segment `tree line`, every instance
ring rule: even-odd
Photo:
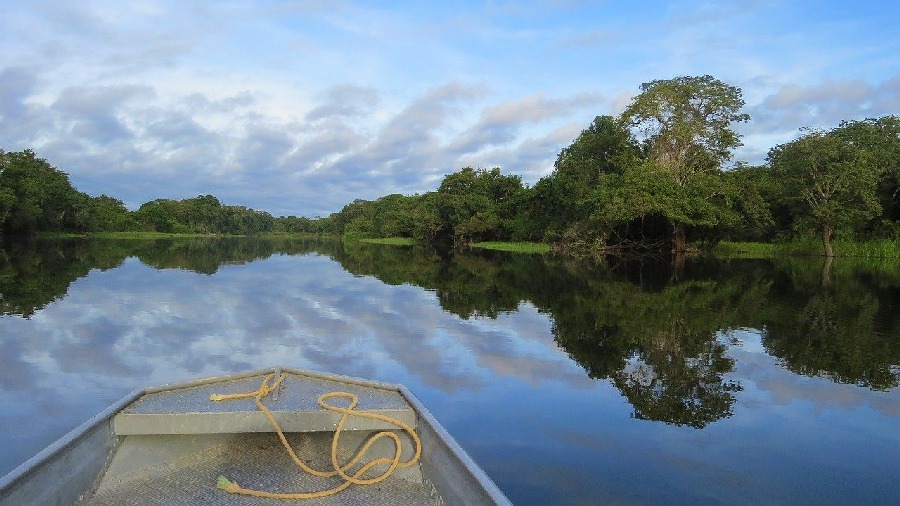
[[[144,203],[135,211],[128,210],[122,201],[106,195],[93,197],[74,188],[67,174],[36,155],[34,151],[6,152],[0,150],[0,237],[17,236],[31,236],[41,232],[147,232],[237,235],[252,235],[264,233],[289,233],[316,232],[321,225],[307,218],[292,216],[275,218],[269,213],[242,206],[224,205],[213,195],[203,195],[184,200],[158,199]]]
[[[822,242],[824,255],[834,255],[831,243],[836,233],[850,240],[900,239],[900,118],[894,115],[842,123],[830,130],[803,130],[800,138],[770,149],[765,164],[752,166],[740,163],[726,167],[741,141],[732,124],[747,121],[740,90],[709,76],[653,81],[642,85],[641,92],[619,117],[599,116],[558,154],[552,173],[529,187],[518,176],[501,174],[500,169],[463,169],[445,177],[436,191],[414,196],[390,195],[374,201],[356,200],[329,218],[328,228],[343,235],[368,237],[407,236],[430,242],[448,242],[459,245],[480,241],[539,241],[554,244],[558,250],[580,252],[656,250],[688,251],[688,244],[711,245],[721,240],[774,242],[814,236]]]
[[[741,140],[733,124],[748,121],[741,90],[708,75],[647,82],[620,116],[599,116],[558,154],[552,172],[530,187],[518,175],[502,174],[499,168],[464,168],[445,177],[435,191],[412,195],[391,194],[375,200],[356,200],[325,218],[278,217],[241,206],[226,206],[210,195],[183,200],[157,199],[130,213],[121,201],[108,196],[92,197],[73,189],[66,175],[30,151],[0,154],[0,231],[5,235],[31,234],[38,231],[144,231],[217,234],[302,233],[335,234],[350,238],[381,237],[411,237],[428,243],[461,246],[480,241],[539,241],[553,244],[559,251],[590,252],[669,250],[678,253],[726,239],[740,241],[785,241],[814,235],[822,242],[824,255],[833,256],[832,240],[836,235],[855,240],[900,238],[900,118],[893,116],[843,122],[829,130],[804,130],[798,139],[771,148],[764,165],[729,164]]]

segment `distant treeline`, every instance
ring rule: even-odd
[[[0,233],[4,236],[29,236],[41,232],[148,232],[238,235],[251,235],[263,233],[296,233],[317,231],[318,224],[309,219],[292,216],[277,218],[266,212],[258,211],[242,206],[223,205],[215,196],[208,195],[182,200],[159,199],[144,203],[137,211],[129,211],[121,200],[104,195],[94,198],[72,187],[67,174],[57,169],[30,150],[19,152],[4,152],[0,149]]]
[[[825,255],[832,256],[831,240],[835,235],[854,240],[881,239],[900,240],[900,118],[893,116],[844,122],[829,131],[805,130],[799,139],[771,148],[764,166],[739,165],[726,170],[734,148],[742,144],[731,124],[748,120],[740,90],[708,76],[652,81],[641,86],[641,92],[619,117],[600,116],[558,155],[552,172],[532,186],[523,185],[520,175],[503,175],[499,169],[463,169],[445,177],[436,191],[409,196],[392,194],[373,201],[355,200],[327,218],[278,217],[241,206],[226,206],[210,195],[184,200],[153,200],[130,213],[121,201],[106,196],[90,197],[72,188],[67,176],[30,151],[0,154],[0,230],[4,235],[54,231],[141,231],[224,234],[294,233],[334,234],[354,238],[379,237],[412,237],[425,242],[462,246],[478,241],[538,241],[552,243],[558,250],[578,252],[630,251],[637,249],[688,251],[689,245],[711,245],[721,240],[773,242],[813,236],[822,242]]]

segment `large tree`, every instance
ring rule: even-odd
[[[623,122],[631,126],[648,151],[647,166],[641,171],[649,177],[666,179],[666,199],[676,205],[672,207],[663,206],[660,210],[672,224],[674,253],[686,252],[686,231],[688,226],[700,224],[709,225],[716,213],[708,203],[722,192],[706,185],[713,181],[708,175],[720,173],[723,163],[731,158],[733,149],[741,145],[740,136],[730,127],[734,122],[748,121],[749,115],[740,112],[744,104],[740,89],[707,75],[699,77],[682,76],[667,80],[655,80],[641,85],[641,93],[634,98],[621,117]],[[685,203],[704,204],[696,209],[685,209]]]
[[[592,198],[606,175],[621,175],[625,169],[639,162],[641,155],[640,149],[628,128],[612,116],[597,116],[588,128],[584,129],[570,145],[561,150],[556,160],[553,173],[541,179],[535,186],[536,203],[531,207],[535,215],[535,221],[543,227],[547,238],[556,239],[564,232],[579,239],[586,239],[585,235],[605,232],[597,229],[590,217],[597,208]]]
[[[57,231],[75,228],[79,202],[83,202],[85,196],[72,187],[67,174],[55,168],[44,159],[40,158],[30,149],[19,152],[0,152],[0,229],[3,233],[11,235],[31,235],[40,231]]]
[[[801,137],[791,142],[777,146],[769,152],[768,159],[779,178],[797,202],[799,215],[795,217],[794,227],[801,232],[815,228],[820,235],[826,257],[834,256],[831,242],[833,233],[837,230],[858,225],[877,215],[881,209],[877,193],[879,178],[882,172],[868,143],[855,141],[848,137],[847,124],[830,131],[808,131]]]
[[[883,211],[880,216],[876,216],[868,226],[867,232],[877,236],[892,237],[900,236],[900,117],[893,115],[876,118],[870,118],[863,120],[845,121],[835,130],[835,134],[850,144],[868,151],[873,168],[879,177],[878,198]]]
[[[520,175],[502,175],[499,168],[488,169],[474,169],[467,167],[447,176],[442,181],[436,195],[436,210],[441,223],[442,233],[450,237],[455,245],[464,245],[474,242],[488,240],[508,240],[508,234],[504,233],[508,224],[518,211],[515,206],[520,200],[517,195],[524,191]]]

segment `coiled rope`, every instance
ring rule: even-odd
[[[245,488],[223,476],[218,476],[217,487],[231,493],[259,497],[281,499],[309,499],[325,497],[341,492],[353,484],[368,485],[378,483],[388,478],[398,467],[403,468],[411,466],[417,462],[421,454],[421,441],[413,428],[401,421],[381,414],[355,410],[359,399],[352,393],[337,391],[323,394],[318,397],[317,404],[325,410],[342,414],[332,437],[331,454],[332,470],[328,471],[317,470],[310,467],[299,458],[287,440],[280,426],[268,409],[261,400],[279,388],[285,379],[283,372],[272,382],[277,373],[273,372],[265,377],[259,389],[252,392],[233,394],[212,394],[209,400],[218,401],[253,397],[257,407],[266,417],[275,430],[282,444],[296,465],[309,474],[319,477],[331,477],[338,476],[344,481],[333,488],[311,492],[281,493]],[[372,436],[347,463],[340,465],[337,455],[340,435],[346,422],[351,416],[379,420],[392,424],[405,431],[414,442],[415,448],[413,457],[406,461],[401,461],[402,445],[400,438],[395,433],[388,431],[381,431]],[[348,471],[360,462],[373,444],[383,438],[390,438],[394,441],[395,452],[392,458],[382,457],[371,460],[349,475]],[[388,468],[381,474],[373,478],[362,478],[372,467],[388,464]],[[346,408],[329,404],[327,400],[340,397],[351,400]]]

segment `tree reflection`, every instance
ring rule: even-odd
[[[682,266],[654,260],[615,260],[596,266],[550,257],[499,254],[459,254],[449,257],[409,252],[398,254],[396,249],[363,245],[345,249],[334,258],[357,275],[371,275],[393,284],[410,283],[435,291],[443,309],[463,317],[494,316],[528,301],[551,317],[555,341],[594,379],[609,379],[633,405],[635,418],[700,428],[733,414],[734,394],[743,388],[737,380],[727,378],[736,365],[727,352],[731,345],[727,338],[732,329],[761,329],[765,350],[782,360],[787,369],[800,374],[828,377],[836,381],[884,389],[897,386],[900,373],[900,321],[895,317],[900,306],[900,276],[886,277],[863,268],[829,271],[826,277],[816,262],[802,261],[776,264],[760,260],[717,261],[695,257]]]
[[[521,302],[528,299],[528,273],[543,265],[539,258],[522,255],[469,254],[441,255],[433,250],[419,246],[401,247],[346,242],[340,252],[333,252],[331,256],[353,275],[369,275],[391,285],[411,284],[434,291],[443,309],[464,319],[481,316],[493,318],[503,312],[515,311]]]
[[[735,392],[741,389],[739,382],[724,378],[734,368],[734,360],[726,355],[728,347],[717,339],[723,329],[731,328],[741,307],[758,307],[769,286],[751,276],[739,276],[727,282],[716,282],[718,265],[711,264],[695,270],[707,278],[674,282],[673,266],[651,261],[637,265],[626,263],[602,266],[587,266],[548,257],[491,253],[486,255],[460,254],[419,265],[415,255],[399,255],[389,248],[348,248],[339,260],[354,273],[372,275],[395,283],[403,279],[402,272],[416,273],[415,279],[407,276],[406,280],[435,291],[444,309],[465,318],[476,316],[495,316],[500,312],[513,310],[526,300],[551,316],[555,341],[595,379],[610,379],[634,407],[634,417],[700,428],[714,421],[731,415]]]
[[[330,243],[319,241],[288,239],[210,239],[90,240],[76,238],[60,240],[27,240],[9,241],[0,248],[0,314],[30,317],[53,301],[65,296],[72,282],[87,275],[92,269],[104,270],[120,266],[126,258],[137,257],[146,265],[159,269],[177,268],[204,274],[213,274],[223,265],[244,263],[269,257],[275,254],[304,254],[327,249]]]
[[[85,276],[93,269],[107,269],[119,266],[126,257],[117,250],[97,250],[84,241],[54,241],[45,243],[33,240],[21,240],[17,242],[10,242],[0,249],[0,314],[9,315],[19,315],[29,318],[53,301],[65,296],[71,283],[75,280]]]
[[[719,419],[733,415],[734,393],[741,390],[739,382],[725,378],[734,368],[734,359],[727,355],[729,343],[724,340],[728,330],[736,327],[747,318],[747,308],[757,308],[768,290],[766,282],[750,276],[737,276],[715,282],[702,279],[685,279],[688,274],[680,274],[681,281],[671,281],[658,290],[658,279],[649,280],[650,291],[630,281],[617,281],[614,273],[608,273],[605,282],[597,283],[589,297],[583,293],[574,299],[559,301],[551,312],[555,320],[554,335],[558,343],[596,379],[609,378],[633,406],[635,418],[701,428]],[[715,274],[717,266],[708,264],[706,272]],[[638,278],[646,280],[647,273]]]
[[[896,317],[900,299],[900,273],[882,271],[876,276],[845,270],[827,278],[823,277],[821,286],[814,286],[814,270],[794,267],[789,287],[773,306],[775,310],[767,320],[763,343],[768,353],[781,359],[785,367],[798,374],[827,377],[836,382],[860,385],[877,390],[885,390],[900,386],[900,323]]]
[[[633,416],[638,419],[660,421],[675,425],[686,425],[700,429],[721,418],[732,416],[735,399],[732,393],[743,389],[737,380],[724,380],[723,375],[734,370],[734,360],[726,355],[727,347],[716,340],[701,336],[691,344],[697,344],[706,349],[689,351],[678,343],[660,343],[633,355],[622,369],[615,371],[612,376],[613,383],[625,396],[634,408]],[[682,337],[676,341],[685,341]]]
[[[462,318],[495,317],[528,302],[550,317],[554,341],[594,379],[610,381],[632,405],[634,418],[698,428],[732,415],[740,383],[729,375],[735,368],[730,331],[741,328],[760,329],[764,349],[795,373],[884,390],[900,386],[900,271],[896,267],[864,268],[836,260],[825,277],[821,265],[809,262],[727,261],[691,258],[683,266],[656,260],[613,260],[591,265],[556,257],[483,252],[446,255],[421,247],[391,247],[350,242],[289,239],[166,239],[162,240],[50,241],[8,245],[0,254],[0,312],[28,317],[66,293],[70,284],[94,269],[112,269],[131,256],[154,268],[178,268],[211,275],[223,265],[249,262],[276,254],[324,254],[356,276],[372,276],[391,285],[410,284],[433,291],[442,308]]]

